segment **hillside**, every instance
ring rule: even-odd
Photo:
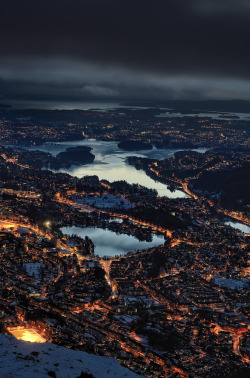
[[[75,378],[80,377],[82,372],[89,373],[85,377],[91,378],[92,376],[96,378],[134,378],[139,376],[127,369],[120,366],[117,361],[113,358],[104,357],[88,354],[84,352],[72,350],[49,343],[31,343],[18,340],[11,336],[0,334],[0,378],[15,378],[19,377],[28,378],[42,378],[46,377],[67,378]]]

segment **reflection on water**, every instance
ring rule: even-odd
[[[159,236],[154,234],[152,236],[152,242],[140,241],[135,237],[131,235],[122,234],[118,234],[114,232],[109,230],[96,227],[89,227],[85,228],[75,227],[64,227],[60,229],[64,234],[69,235],[75,234],[83,238],[87,235],[92,240],[95,246],[95,254],[101,257],[107,256],[110,257],[126,254],[128,252],[133,252],[139,249],[141,250],[157,246],[163,244],[164,240],[163,236]]]
[[[92,148],[92,152],[95,156],[95,160],[93,164],[78,166],[74,165],[67,169],[62,169],[58,172],[63,172],[79,178],[88,175],[97,175],[100,180],[105,179],[111,182],[119,180],[125,180],[130,184],[139,184],[148,188],[157,190],[159,196],[167,196],[170,198],[188,198],[188,196],[183,192],[179,190],[172,192],[163,184],[152,179],[141,170],[137,170],[126,163],[126,159],[130,156],[146,157],[160,160],[172,157],[177,150],[171,149],[158,149],[146,150],[138,152],[131,152],[124,151],[118,148],[118,143],[110,141],[99,141],[92,139],[86,139],[81,141],[65,142],[54,145],[45,145],[37,147],[30,147],[29,150],[34,150],[38,149],[55,155],[69,147],[78,146],[88,146]],[[202,153],[206,151],[206,149],[203,148],[194,150]]]
[[[225,225],[230,225],[230,226],[243,232],[243,233],[250,234],[250,226],[248,226],[242,223],[236,222],[227,221],[226,223],[225,221]]]

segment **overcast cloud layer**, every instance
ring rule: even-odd
[[[3,100],[60,100],[71,101],[101,99],[111,100],[162,99],[235,98],[250,99],[250,0],[158,0],[152,1],[132,0],[49,0],[38,1],[18,0],[6,0],[1,3],[0,22],[0,94]]]

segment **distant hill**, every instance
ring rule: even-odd
[[[5,109],[13,107],[12,106],[8,104],[6,104],[0,103],[0,109]]]
[[[250,205],[250,162],[242,167],[236,168],[226,171],[219,170],[217,171],[206,171],[201,174],[198,180],[193,184],[195,189],[199,189],[206,190],[212,192],[222,192],[221,198],[222,204],[227,207],[238,207],[241,202],[243,206],[244,205]]]
[[[209,100],[201,101],[179,100],[169,100],[165,101],[161,101],[153,102],[145,101],[130,103],[122,104],[124,105],[133,107],[134,106],[141,106],[145,107],[146,106],[150,107],[163,108],[167,108],[172,109],[176,111],[183,112],[197,112],[210,111],[225,112],[229,112],[250,113],[250,101],[236,100]]]

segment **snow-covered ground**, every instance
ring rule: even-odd
[[[0,334],[0,377],[3,378],[47,378],[50,376],[54,376],[58,378],[77,378],[83,372],[87,372],[91,374],[96,378],[133,378],[140,377],[127,369],[122,367],[114,358],[104,357],[88,354],[84,352],[72,350],[49,343],[34,343],[19,341],[12,336]],[[54,372],[54,375],[48,374],[50,372]]]
[[[247,280],[241,281],[243,280],[230,279],[215,277],[214,279],[214,283],[219,286],[230,289],[235,290],[242,290],[248,287],[249,285],[249,280],[247,283]]]
[[[27,263],[23,264],[24,268],[29,275],[33,276],[37,279],[39,279],[41,270],[44,266],[45,265],[38,262],[33,262],[35,263]]]
[[[98,196],[86,196],[83,198],[77,200],[79,203],[88,205],[93,206],[97,208],[112,208],[129,209],[135,207],[132,205],[127,201],[121,197],[108,194],[104,194],[106,195]]]

